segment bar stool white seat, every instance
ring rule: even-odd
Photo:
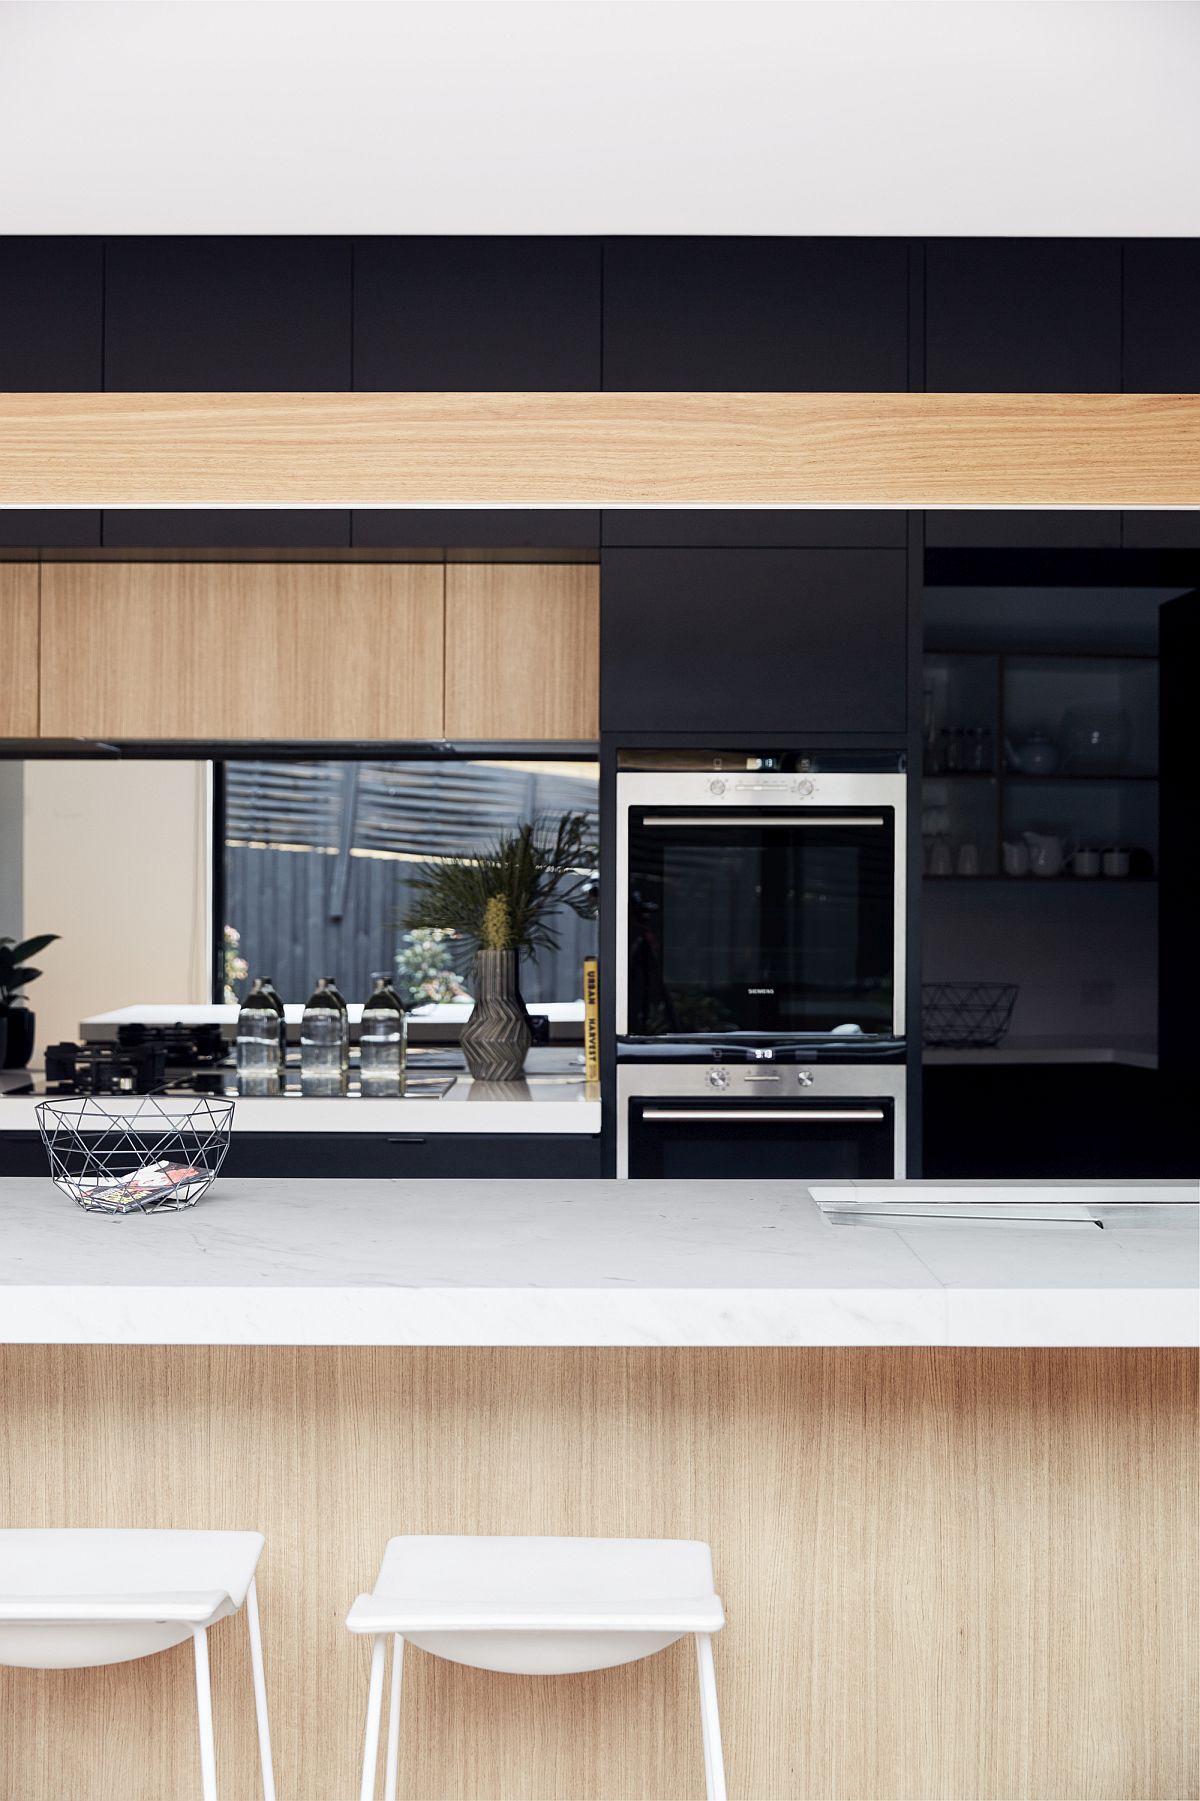
[[[216,1801],[215,1756],[207,1643],[208,1628],[245,1606],[249,1635],[264,1801],[275,1801],[260,1629],[254,1575],[265,1540],[258,1532],[113,1529],[0,1529],[0,1664],[37,1669],[86,1668],[129,1661],[169,1649],[191,1637],[194,1643],[202,1801]]]
[[[650,1656],[690,1633],[695,1639],[708,1801],[726,1801],[711,1635],[725,1624],[721,1601],[714,1590],[710,1546],[699,1541],[539,1537],[401,1536],[388,1541],[373,1592],[357,1597],[346,1619],[349,1631],[374,1638],[360,1801],[374,1801],[387,1636],[394,1638],[384,1792],[387,1801],[396,1798],[402,1660],[405,1641],[450,1661],[501,1672],[536,1675],[576,1673],[612,1667]]]

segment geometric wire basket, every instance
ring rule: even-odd
[[[143,1096],[135,1106],[124,1107],[88,1096],[42,1101],[36,1108],[40,1132],[49,1157],[51,1177],[57,1188],[89,1211],[106,1214],[171,1212],[194,1205],[213,1183],[228,1150],[235,1101],[226,1099],[165,1100],[155,1096]]]
[[[1015,983],[946,982],[925,984],[922,990],[924,1044],[932,1048],[987,1048],[999,1044],[1008,1031],[1019,988]]]

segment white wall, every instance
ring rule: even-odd
[[[57,931],[63,941],[48,948],[40,960],[43,974],[28,997],[38,1016],[37,1045],[77,1036],[81,1017],[132,1002],[204,1001],[209,998],[208,764],[182,761],[31,760],[24,765],[24,916],[26,933]]]
[[[276,3],[27,3],[0,5],[0,233],[603,233],[1166,236],[1200,233],[1200,9],[1190,0],[945,0],[809,4],[753,0],[500,0],[496,4]]]

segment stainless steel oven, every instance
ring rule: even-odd
[[[627,1178],[796,1179],[891,1179],[905,1176],[905,1063],[894,1063],[699,1063],[618,1064],[617,1176]]]
[[[894,758],[889,769],[721,769],[622,770],[617,773],[617,889],[616,1034],[628,1044],[710,1041],[749,1034],[767,1039],[842,1032],[895,1041],[905,1036],[906,778]]]

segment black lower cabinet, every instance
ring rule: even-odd
[[[601,1176],[600,1136],[569,1134],[411,1134],[273,1133],[235,1132],[219,1179],[276,1178],[299,1179],[427,1178],[566,1179]],[[47,1175],[46,1153],[36,1132],[0,1133],[0,1176]]]
[[[789,549],[613,548],[601,552],[601,725],[605,731],[676,731],[707,735],[737,731],[904,733],[906,713],[907,554],[901,549]]]
[[[1194,1080],[1149,1070],[1109,1065],[925,1066],[923,1175],[929,1179],[1115,1179],[1194,1178],[1200,1169],[1195,1129]]]

